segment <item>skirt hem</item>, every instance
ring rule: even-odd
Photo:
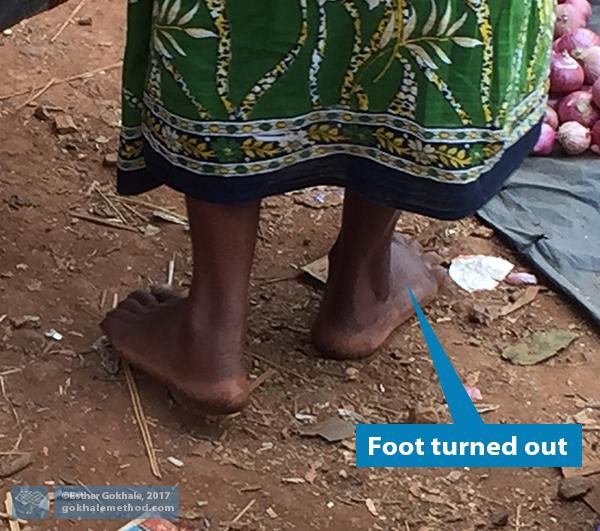
[[[477,181],[467,184],[445,183],[413,176],[396,170],[392,170],[372,161],[351,155],[332,155],[325,158],[306,161],[289,168],[255,176],[233,177],[203,176],[174,166],[145,143],[144,148],[145,168],[132,171],[118,171],[117,188],[122,195],[137,195],[165,185],[192,198],[213,203],[231,204],[255,201],[268,196],[279,195],[309,187],[326,185],[342,187],[353,191],[378,204],[443,220],[461,219],[475,213],[499,191],[505,181],[521,164],[531,151],[539,136],[541,124],[538,124],[506,152],[494,168],[480,176]]]

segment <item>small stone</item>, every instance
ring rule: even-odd
[[[314,468],[310,468],[305,475],[304,478],[308,483],[312,484],[315,480],[317,477],[317,472]]]
[[[17,329],[29,326],[30,327],[38,327],[40,323],[40,317],[32,315],[25,315],[21,317],[12,318],[10,321],[13,327]]]
[[[353,381],[358,379],[359,374],[359,370],[353,367],[349,367],[345,370],[346,376],[349,378],[347,379]]]
[[[591,490],[593,483],[589,478],[578,476],[579,477],[563,478],[560,482],[558,492],[559,496],[565,500],[573,500],[581,497]]]
[[[374,517],[378,517],[378,512],[376,506],[374,502],[371,498],[367,498],[365,501],[365,506],[366,504],[367,509]]]
[[[422,407],[418,406],[413,410],[414,420],[414,424],[438,424],[440,421],[439,415],[434,407]]]
[[[494,234],[494,230],[485,226],[481,226],[474,228],[473,231],[472,230],[471,235],[479,238],[488,239],[492,238]]]
[[[147,237],[151,237],[156,235],[160,233],[160,228],[150,224],[147,224],[142,230],[143,234]]]
[[[61,135],[73,133],[77,131],[77,128],[71,116],[66,114],[58,114],[54,119],[54,127],[56,132]]]
[[[31,292],[37,292],[41,290],[42,286],[42,282],[38,280],[31,280],[33,281],[28,281],[26,284],[27,289]]]
[[[14,475],[31,465],[34,462],[30,453],[26,452],[15,458],[8,457],[0,462],[0,478],[6,478]]]
[[[118,157],[116,153],[109,153],[107,154],[106,154],[103,160],[103,166],[106,167],[113,168],[117,166]]]
[[[77,21],[80,26],[91,26],[93,22],[93,20],[91,16],[86,16],[88,17],[82,17],[77,20],[79,21]]]
[[[36,118],[43,121],[48,121],[52,118],[51,117],[46,107],[41,105],[37,106],[33,113]]]
[[[499,527],[503,527],[508,525],[510,517],[510,513],[507,509],[503,508],[493,514],[491,518],[491,522],[494,526]]]
[[[452,471],[446,476],[449,482],[455,483],[459,481],[462,477],[462,472],[455,470],[453,471]]]

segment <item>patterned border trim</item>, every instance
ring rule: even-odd
[[[149,146],[175,166],[200,175],[230,177],[261,174],[283,169],[304,161],[340,154],[347,154],[365,158],[417,177],[448,183],[467,184],[477,180],[482,174],[492,169],[505,152],[541,120],[546,96],[544,83],[512,110],[503,130],[469,128],[461,129],[426,129],[410,121],[383,114],[370,114],[337,109],[311,113],[297,118],[236,123],[194,121],[174,115],[147,99],[143,128],[125,128],[121,138],[119,168],[124,171],[138,170],[144,167],[142,136]]]
[[[387,113],[372,113],[353,111],[341,108],[332,108],[321,111],[312,111],[303,115],[290,118],[280,118],[239,122],[207,120],[194,120],[176,115],[170,112],[148,94],[143,98],[147,110],[170,125],[185,132],[197,134],[233,136],[262,135],[268,132],[283,132],[302,128],[321,122],[336,122],[360,125],[375,123],[413,135],[424,141],[429,141],[437,138],[444,141],[463,141],[467,138],[474,141],[491,141],[502,142],[508,140],[506,130],[501,128],[485,127],[428,128],[406,118],[393,116]],[[547,97],[545,82],[537,87],[517,106],[507,115],[507,123],[515,123],[530,113],[533,108]]]

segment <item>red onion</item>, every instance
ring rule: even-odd
[[[600,79],[594,83],[594,84],[592,88],[592,99],[595,104],[600,108]]]
[[[559,104],[562,99],[562,95],[555,95],[551,94],[548,100],[548,104],[551,108],[555,110],[557,109]]]
[[[557,130],[559,125],[559,121],[558,116],[555,110],[551,107],[547,105],[545,113],[544,122],[545,123],[551,126],[553,130]]]
[[[591,132],[592,140],[591,139],[592,147],[592,151],[600,155],[600,121],[598,121],[593,128]]]
[[[566,51],[575,58],[579,59],[583,51],[594,46],[600,46],[600,35],[589,29],[585,28],[579,28],[568,33],[554,42],[553,49],[557,52],[562,52]]]
[[[591,16],[592,12],[592,6],[588,0],[565,0],[564,3],[573,5],[585,18],[587,20]]]
[[[571,121],[565,123],[559,128],[557,138],[558,142],[564,150],[567,155],[579,155],[585,152],[591,146],[591,134],[590,130],[577,122]]]
[[[558,94],[563,94],[577,91],[583,84],[585,77],[584,70],[578,62],[565,51],[561,53],[552,52],[551,63],[550,83],[551,92]]]
[[[539,156],[546,156],[551,154],[554,148],[555,143],[556,139],[556,133],[554,129],[547,123],[543,123],[540,136],[536,144],[533,149],[532,154]]]
[[[564,123],[573,121],[578,122],[585,127],[590,128],[600,119],[600,110],[593,104],[591,92],[581,91],[577,91],[566,96],[559,105],[558,112],[560,123]]]
[[[590,84],[594,84],[600,77],[600,46],[595,46],[581,52],[581,59],[587,80]]]
[[[578,28],[585,27],[587,22],[586,18],[574,5],[565,3],[558,6],[557,9],[557,17],[554,34],[555,38],[558,38]]]

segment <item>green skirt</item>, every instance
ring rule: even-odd
[[[350,188],[382,204],[444,218],[462,217],[478,208],[496,192],[509,174],[522,162],[535,141],[545,105],[555,0],[129,0],[127,44],[124,69],[122,130],[117,188],[123,193],[140,193],[165,184],[201,200],[227,203],[248,201],[313,185],[331,184]]]

